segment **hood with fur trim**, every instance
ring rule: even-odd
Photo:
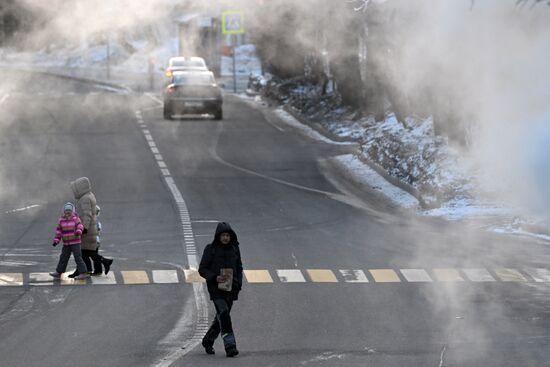
[[[81,198],[84,195],[89,192],[91,192],[91,185],[90,180],[86,177],[81,177],[71,182],[70,185],[73,192],[74,196],[77,200]]]

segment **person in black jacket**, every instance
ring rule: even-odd
[[[210,298],[213,302],[216,310],[216,318],[202,340],[202,344],[207,354],[215,354],[213,344],[221,331],[227,357],[235,357],[238,353],[230,315],[233,302],[238,299],[238,294],[242,287],[242,277],[243,271],[242,264],[237,236],[229,224],[225,222],[221,222],[217,225],[213,242],[205,247],[199,267],[199,273],[206,281]],[[226,272],[233,273],[228,275],[221,274]]]

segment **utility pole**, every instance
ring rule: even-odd
[[[232,36],[233,40],[232,51],[232,55],[233,83],[234,88],[233,89],[235,94],[237,91],[237,85],[236,66],[236,41],[236,36]]]
[[[107,34],[106,39],[106,76],[107,80],[110,80],[110,45],[109,34]]]

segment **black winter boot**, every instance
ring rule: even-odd
[[[113,259],[106,259],[105,257],[103,265],[105,269],[105,275],[107,275],[109,273],[111,265],[112,265],[113,261]]]
[[[202,345],[205,349],[206,354],[213,355],[215,354],[215,350],[214,350],[213,346],[203,340],[202,343]]]
[[[222,336],[227,357],[233,357],[239,354],[238,350],[237,350],[235,337],[233,333],[227,333]]]

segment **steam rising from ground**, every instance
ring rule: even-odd
[[[549,215],[550,197],[547,187],[550,166],[544,163],[550,140],[550,130],[546,127],[550,122],[550,70],[547,66],[550,54],[550,7],[540,4],[534,7],[516,5],[516,0],[441,1],[427,0],[413,1],[392,0],[371,2],[364,12],[353,11],[359,3],[308,0],[297,2],[288,0],[268,1],[173,1],[119,0],[106,2],[101,0],[56,1],[24,0],[20,4],[38,15],[34,32],[26,38],[27,44],[37,49],[100,42],[105,35],[123,32],[147,37],[145,30],[174,27],[173,19],[189,10],[207,11],[215,15],[228,8],[245,10],[248,29],[270,33],[269,25],[282,22],[291,14],[301,21],[292,23],[297,26],[279,37],[293,37],[304,49],[320,51],[324,39],[338,36],[349,30],[353,21],[365,21],[373,11],[379,11],[380,17],[387,25],[379,29],[369,26],[369,36],[382,36],[374,33],[383,29],[391,53],[376,56],[381,71],[411,104],[410,112],[419,112],[428,105],[450,119],[440,118],[437,122],[451,125],[460,124],[470,126],[470,151],[464,154],[482,174],[480,178],[482,187],[505,201]],[[338,48],[338,43],[331,43],[330,55],[348,52],[347,47]]]

